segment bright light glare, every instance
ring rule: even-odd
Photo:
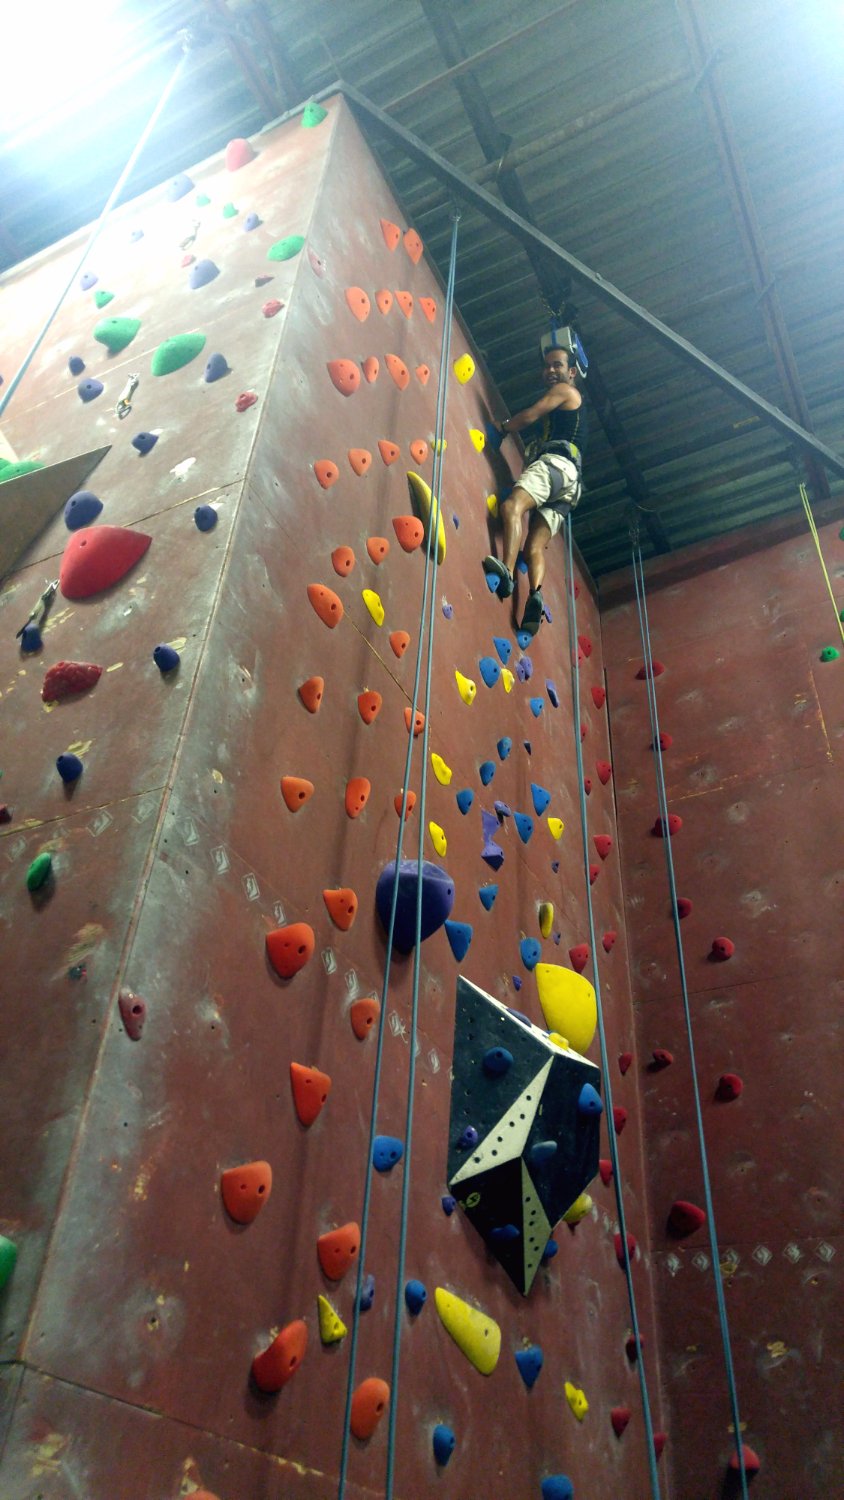
[[[71,0],[43,0],[39,3],[4,7],[3,22],[3,83],[0,92],[0,147],[9,145],[9,138],[73,99],[80,110],[84,109],[97,82],[113,71],[115,58],[122,50],[120,45],[132,27],[123,0],[99,0],[90,8],[73,4]],[[120,9],[125,12],[121,25]]]

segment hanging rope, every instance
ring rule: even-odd
[[[844,644],[844,624],[841,619],[827,568],[823,557],[820,540],[805,483],[801,482],[799,486],[800,494],[812,538],[814,542],[822,572],[833,607],[839,632]]]
[[[637,1352],[637,1365],[645,1432],[652,1500],[661,1500],[652,1421],[629,1251],[619,1152],[614,1126],[612,1088],[598,965],[594,960],[594,982],[605,1111],[621,1244],[632,1330]],[[579,796],[579,803],[590,948],[594,959],[596,938],[589,866],[588,827],[581,734],[580,678],[575,605],[572,526],[570,513],[565,520],[566,560],[566,588],[573,711],[573,725]]]
[[[695,1056],[694,1039],[683,947],[677,903],[677,893],[671,839],[668,833],[668,804],[661,753],[658,748],[660,731],[654,676],[649,666],[652,660],[643,563],[637,528],[633,532],[633,569],[640,634],[645,665],[651,733],[653,742],[658,806],[664,832],[663,840],[681,988],[681,993],[691,1070],[693,1102],[701,1163],[709,1240],[724,1359],[743,1500],[747,1500],[748,1492],[742,1442],[742,1430],[732,1356],[730,1334],[720,1266],[720,1256]]]
[[[393,950],[403,841],[415,741],[414,728],[419,700],[426,620],[428,627],[425,696],[425,724],[422,741],[422,767],[419,806],[419,847],[409,1069],[395,1319],[394,1323],[387,1459],[387,1486],[385,1500],[392,1500],[394,1467],[402,1294],[408,1211],[420,967],[422,882],[421,870],[424,848],[428,734],[435,611],[438,521],[441,516],[441,490],[444,461],[444,442],[459,213],[454,215],[444,313],[435,421],[431,514],[425,556],[419,635],[410,708],[410,722],[395,859],[396,869],[392,887],[374,1071],[354,1307],[351,1334],[338,1491],[338,1500],[344,1500],[350,1442],[350,1422],[361,1311],[360,1307],[371,1206],[373,1145],[376,1137],[390,973]]]

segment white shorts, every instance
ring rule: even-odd
[[[535,500],[536,508],[554,536],[559,531],[567,514],[575,507],[580,497],[581,485],[580,475],[574,462],[560,455],[548,453],[525,468],[517,481],[517,487],[521,488]],[[549,465],[558,471],[563,481],[562,486],[553,502],[548,503],[552,490],[552,484]]]

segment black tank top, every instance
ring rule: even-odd
[[[588,435],[588,427],[585,404],[581,399],[581,405],[576,409],[561,407],[555,408],[538,421],[523,430],[522,437],[528,462],[533,462],[544,454],[556,452],[565,457],[573,456],[582,460]],[[569,447],[576,449],[574,456],[569,453]]]

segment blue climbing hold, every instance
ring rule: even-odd
[[[541,946],[537,939],[525,937],[520,941],[520,954],[525,967],[530,971],[532,971],[541,958]]]
[[[250,232],[260,226],[262,222],[259,216],[256,212],[250,212],[246,217],[243,224],[243,228],[245,232]]]
[[[230,369],[224,355],[216,351],[210,356],[205,365],[203,378],[206,383],[213,383],[226,375]]]
[[[532,638],[531,634],[523,630],[518,630],[516,634],[517,643],[523,651],[530,645]],[[519,680],[524,680],[523,673]]]
[[[480,887],[478,892],[480,900],[485,910],[490,911],[494,904],[498,891],[498,884],[490,884],[485,886]]]
[[[493,1227],[490,1233],[490,1239],[495,1242],[502,1243],[511,1243],[520,1237],[520,1231],[518,1227],[511,1223],[505,1225]]]
[[[500,676],[500,665],[494,658],[486,656],[480,659],[478,664],[481,677],[488,688],[492,688],[498,681]]]
[[[536,1165],[540,1165],[552,1159],[556,1154],[558,1147],[558,1143],[553,1140],[538,1141],[530,1148],[529,1155],[530,1161]]]
[[[493,762],[488,761],[481,764],[479,771],[480,780],[484,786],[487,786],[493,778],[495,773],[495,766]]]
[[[207,532],[211,530],[216,526],[218,519],[218,514],[216,508],[208,504],[203,504],[195,508],[194,515],[194,520],[197,527],[201,532]]]
[[[530,708],[533,715],[537,718],[541,715],[544,706],[542,698],[535,697],[530,699]]]
[[[443,600],[442,607],[442,614],[446,620],[450,620],[453,618],[454,610],[452,605],[447,600]]]
[[[515,1351],[515,1358],[520,1375],[527,1389],[531,1389],[535,1383],[542,1369],[544,1360],[541,1346],[533,1345],[526,1349]]]
[[[546,678],[546,689],[549,700],[554,708],[559,708],[559,698],[555,684],[552,680]]]
[[[532,753],[532,746],[530,741],[526,740],[522,743],[529,757]]]
[[[550,804],[551,798],[550,792],[539,784],[531,783],[530,787],[533,804],[536,816],[540,818]]]
[[[207,258],[196,261],[190,269],[189,284],[191,288],[198,289],[212,282],[220,273],[219,269],[213,261]]]
[[[551,868],[553,873],[558,873],[560,868],[560,860],[551,860]]]
[[[494,1046],[486,1051],[483,1058],[483,1069],[489,1075],[495,1077],[503,1077],[513,1065],[513,1055],[507,1048],[500,1046]]]
[[[169,182],[166,192],[166,198],[170,201],[176,201],[178,200],[194,189],[194,183],[186,173],[180,173]]]
[[[92,401],[102,394],[104,387],[103,383],[98,380],[92,378],[88,378],[79,382],[77,389],[78,394],[83,403],[88,403]]]
[[[505,435],[497,424],[491,422],[485,425],[485,438],[486,444],[491,450],[496,452],[500,450]]]
[[[365,1312],[370,1310],[374,1301],[376,1285],[373,1273],[368,1273],[364,1277],[358,1302],[359,1310]]]
[[[527,574],[528,570],[527,562],[522,553],[519,553],[516,565],[516,571],[523,575]]]
[[[410,1279],[405,1286],[405,1301],[409,1312],[413,1315],[418,1315],[424,1306],[427,1299],[427,1290],[422,1282],[415,1279]]]
[[[512,816],[512,810],[507,803],[500,799],[494,800],[494,809],[499,819]]]
[[[131,444],[138,452],[142,456],[150,452],[154,447],[158,440],[158,434],[147,432],[140,432],[131,439]]]
[[[73,784],[83,772],[83,763],[78,756],[69,752],[61,754],[57,759],[56,766],[59,774],[64,784]]]
[[[397,1138],[388,1136],[376,1136],[373,1142],[372,1163],[376,1171],[383,1173],[389,1172],[402,1159],[404,1150],[402,1141]]]
[[[455,959],[459,962],[464,958],[471,944],[473,933],[472,924],[447,920],[444,925],[448,941]]]
[[[532,836],[534,829],[533,819],[528,815],[516,812],[514,815],[514,820],[519,837],[524,844],[527,844]]]
[[[456,513],[452,513],[452,522],[455,530],[459,530],[460,524],[460,518]]]
[[[578,1097],[578,1111],[589,1116],[597,1116],[603,1112],[603,1104],[600,1096],[592,1084],[587,1082],[583,1084]]]
[[[558,1252],[559,1248],[558,1244],[553,1238],[549,1238],[543,1251],[542,1256],[542,1263],[545,1264],[554,1258]]]
[[[454,1451],[456,1444],[456,1438],[452,1429],[445,1424],[437,1424],[433,1432],[432,1439],[433,1451],[436,1463],[443,1468],[447,1465]]]
[[[79,284],[82,291],[86,291],[92,288],[98,282],[98,276],[91,271],[87,271],[82,274]]]
[[[441,1205],[446,1216],[450,1217],[453,1213],[457,1206],[457,1200],[452,1194],[446,1194],[441,1197]]]
[[[170,672],[180,665],[180,656],[178,651],[170,645],[160,644],[153,650],[153,661],[163,675]]]
[[[497,741],[497,751],[501,760],[505,760],[510,755],[512,748],[512,740],[509,736],[504,736]]]
[[[68,360],[68,368],[71,375],[77,377],[82,374],[85,368],[85,361],[78,355],[71,355]]]
[[[556,1475],[548,1477],[542,1481],[541,1488],[542,1500],[573,1500],[574,1490],[572,1483],[566,1475]]]
[[[456,802],[461,813],[465,816],[472,806],[474,799],[474,793],[472,789],[468,788],[460,789],[456,794]]]
[[[515,991],[520,991],[522,987],[522,979],[518,976],[512,976],[514,988],[517,990]]]
[[[454,884],[446,871],[430,862],[424,861],[421,866],[422,899],[421,904],[421,940],[425,940],[442,926],[450,914],[454,902],[455,890]],[[416,910],[420,868],[417,861],[409,859],[401,862],[398,875],[398,887],[394,934],[394,945],[399,952],[411,953],[416,941]],[[395,861],[390,861],[384,867],[376,885],[376,905],[384,930],[388,931],[396,869]]]
[[[521,670],[522,676],[521,680],[527,681],[532,676],[533,670],[533,664],[531,660],[528,656],[522,656],[519,661],[518,666]]]
[[[511,1007],[508,1007],[508,1012],[516,1019],[525,1025],[531,1027],[533,1023],[528,1016]],[[521,988],[521,981],[519,981],[518,987]]]
[[[29,654],[39,651],[43,645],[41,632],[37,624],[29,622],[22,629],[20,637],[20,651]]]
[[[467,1126],[460,1135],[457,1144],[458,1149],[465,1150],[473,1149],[477,1146],[479,1139],[479,1134],[476,1128],[472,1126]]]
[[[82,490],[72,495],[67,502],[64,509],[64,520],[67,528],[72,531],[90,525],[103,509],[103,502],[91,492]]]
[[[484,573],[485,580],[488,588],[491,593],[497,593],[500,581],[499,575],[490,571]]]
[[[507,665],[510,659],[512,652],[512,645],[510,641],[505,638],[497,637],[493,636],[493,643],[503,665]]]

